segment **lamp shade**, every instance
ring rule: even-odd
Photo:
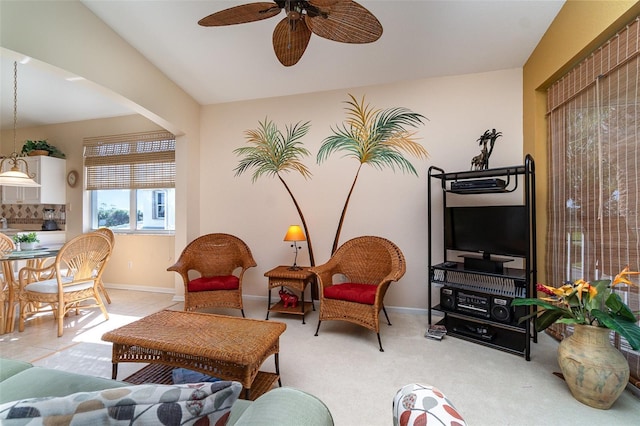
[[[12,156],[4,159],[0,162],[0,170],[2,169],[6,160],[8,160],[13,166],[11,169],[0,173],[0,186],[40,187],[40,183],[35,182],[29,174],[19,170],[17,165],[20,161],[24,163],[27,170],[28,170],[28,166],[25,160],[15,157],[15,152]]]
[[[302,229],[299,225],[291,225],[288,229],[288,230],[284,238],[284,241],[304,241],[307,239],[306,238]]]

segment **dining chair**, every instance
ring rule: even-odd
[[[384,238],[373,236],[363,236],[349,240],[339,247],[327,263],[309,269],[316,274],[318,280],[320,307],[318,324],[315,335],[317,337],[321,322],[327,320],[347,321],[367,328],[376,332],[380,351],[383,351],[379,330],[379,312],[383,310],[389,326],[391,324],[383,303],[385,295],[391,283],[400,279],[406,271],[406,263],[403,253],[394,243]]]
[[[19,324],[19,332],[24,331],[26,317],[41,312],[53,312],[54,317],[57,321],[57,329],[58,337],[63,336],[64,326],[64,318],[69,311],[74,310],[79,314],[79,309],[98,307],[107,321],[109,317],[99,292],[99,283],[105,266],[111,251],[111,245],[108,238],[102,234],[93,232],[77,236],[63,245],[52,264],[41,268],[35,267],[25,267],[20,270],[18,275],[19,281],[18,299],[20,303]],[[83,304],[90,301],[94,303]]]
[[[11,322],[14,318],[9,318],[8,314],[12,312],[11,306],[7,306],[10,302],[9,297],[10,287],[14,285],[14,279],[11,261],[7,260],[2,261],[2,273],[0,283],[0,334],[3,334],[9,330]],[[0,232],[0,252],[5,253],[15,251],[15,245],[12,238]]]
[[[166,270],[175,271],[182,277],[185,288],[185,294],[184,311],[190,311],[210,307],[240,309],[242,316],[245,317],[242,298],[242,282],[245,271],[249,268],[257,265],[247,244],[236,236],[222,233],[213,233],[198,237],[186,246],[176,263]]]
[[[115,236],[114,232],[110,229],[105,227],[101,227],[94,231],[102,234],[108,238],[111,244],[111,251],[108,257],[105,261],[106,263],[111,256],[115,245]],[[103,282],[102,276],[98,284],[100,292],[104,297],[108,304],[111,304],[111,300],[107,292]]]

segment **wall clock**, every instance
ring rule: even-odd
[[[77,184],[79,176],[78,177],[78,172],[74,170],[73,170],[69,172],[67,176],[67,182],[70,187],[74,188]]]

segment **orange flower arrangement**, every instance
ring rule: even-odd
[[[558,288],[541,284],[537,284],[537,290],[544,293],[550,297],[513,299],[512,306],[530,306],[534,305],[540,308],[535,312],[521,318],[520,323],[535,316],[535,329],[540,332],[555,323],[591,325],[608,328],[615,331],[625,338],[634,350],[640,350],[640,330],[637,317],[616,293],[612,292],[612,287],[622,284],[629,285],[637,285],[631,281],[630,276],[640,274],[636,271],[630,271],[628,265],[612,280],[600,280],[589,282],[582,279],[564,285]]]

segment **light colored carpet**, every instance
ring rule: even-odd
[[[627,390],[610,410],[598,410],[584,405],[574,399],[563,381],[552,374],[558,370],[556,359],[557,342],[545,334],[539,335],[539,342],[532,345],[532,359],[528,363],[524,358],[447,336],[441,341],[429,340],[423,337],[427,324],[426,314],[394,310],[387,307],[393,326],[381,325],[382,344],[386,352],[379,352],[375,333],[348,323],[323,321],[318,338],[314,336],[317,320],[317,311],[308,313],[305,326],[298,316],[270,313],[270,320],[287,323],[287,329],[281,339],[280,364],[283,385],[301,389],[315,395],[325,402],[331,411],[337,426],[392,425],[392,400],[397,390],[406,384],[415,382],[437,386],[451,400],[470,425],[636,425],[640,416],[640,400]],[[111,376],[111,344],[100,341],[100,336],[105,332],[163,308],[182,309],[182,305],[171,301],[171,295],[111,289],[110,321],[106,321],[96,310],[86,311],[78,317],[71,315],[67,320],[63,337],[57,339],[55,324],[51,316],[42,316],[27,324],[25,332],[0,336],[0,354],[5,357],[28,361],[37,365],[105,377]],[[262,319],[266,316],[266,298],[245,298],[245,311],[248,317]],[[118,379],[122,379],[141,368],[143,364],[120,364]],[[262,369],[273,372],[273,359],[268,359]],[[222,314],[239,315],[238,311],[215,311]]]

